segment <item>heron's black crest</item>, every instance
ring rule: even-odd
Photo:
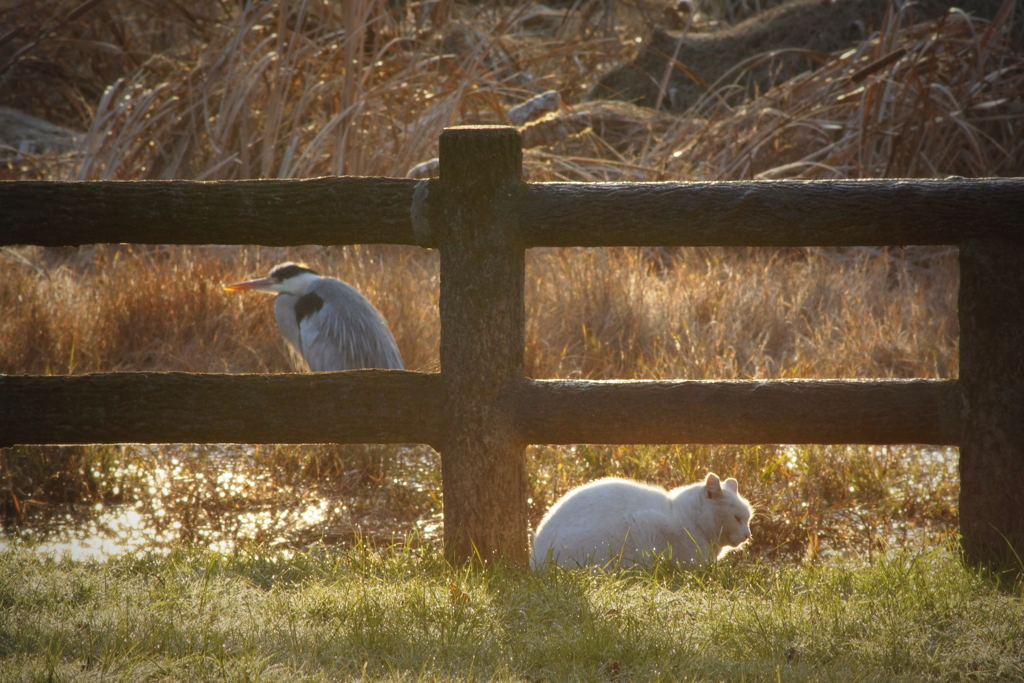
[[[297,324],[301,324],[302,320],[320,311],[323,306],[324,302],[320,296],[313,291],[299,298],[295,305],[295,315]]]
[[[303,273],[310,273],[316,275],[315,271],[305,266],[289,262],[274,267],[270,272],[269,277],[279,281],[283,281],[299,275]]]

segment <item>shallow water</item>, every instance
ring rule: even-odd
[[[281,549],[304,547],[316,542],[337,543],[360,537],[376,541],[400,540],[413,533],[426,542],[440,537],[441,522],[430,503],[439,465],[436,453],[425,447],[380,447],[380,457],[387,458],[386,478],[368,482],[365,470],[346,471],[339,481],[318,481],[292,473],[273,472],[274,462],[260,461],[254,448],[246,446],[132,446],[133,452],[112,475],[131,502],[119,504],[72,505],[56,508],[49,514],[31,516],[22,524],[8,524],[0,538],[0,551],[16,540],[32,543],[38,552],[82,560],[103,560],[126,552],[142,550],[161,552],[183,545],[227,552],[250,542]]]

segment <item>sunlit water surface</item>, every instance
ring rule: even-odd
[[[429,447],[364,447],[360,454],[388,460],[379,472],[367,474],[365,466],[342,473],[341,481],[327,482],[291,477],[294,481],[282,485],[282,477],[255,465],[253,447],[227,445],[214,447],[182,446],[129,446],[142,458],[129,458],[112,476],[131,492],[131,503],[75,505],[59,513],[31,518],[24,524],[9,524],[0,538],[0,551],[16,540],[30,543],[38,552],[81,560],[102,560],[134,550],[165,552],[177,546],[199,547],[227,553],[250,542],[285,550],[304,547],[316,542],[333,543],[362,539],[377,542],[401,541],[412,534],[425,543],[438,539],[442,520],[432,504],[438,479],[439,457]]]

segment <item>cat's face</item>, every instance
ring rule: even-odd
[[[710,474],[705,484],[705,494],[715,509],[716,525],[719,529],[718,544],[722,546],[739,546],[750,538],[751,534],[749,526],[753,511],[749,503],[738,494],[738,483],[733,477],[721,482],[715,475]]]
[[[718,504],[717,516],[721,531],[719,541],[722,546],[739,546],[751,537],[749,525],[752,515],[751,507],[737,495],[730,496],[726,494]]]

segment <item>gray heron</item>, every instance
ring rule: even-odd
[[[370,368],[403,369],[404,365],[398,348],[385,319],[369,300],[351,285],[331,277],[322,277],[304,265],[287,262],[275,266],[266,278],[226,285],[224,289],[230,291],[251,290],[275,294],[274,315],[281,333],[289,343],[304,359],[312,371],[335,371]]]

